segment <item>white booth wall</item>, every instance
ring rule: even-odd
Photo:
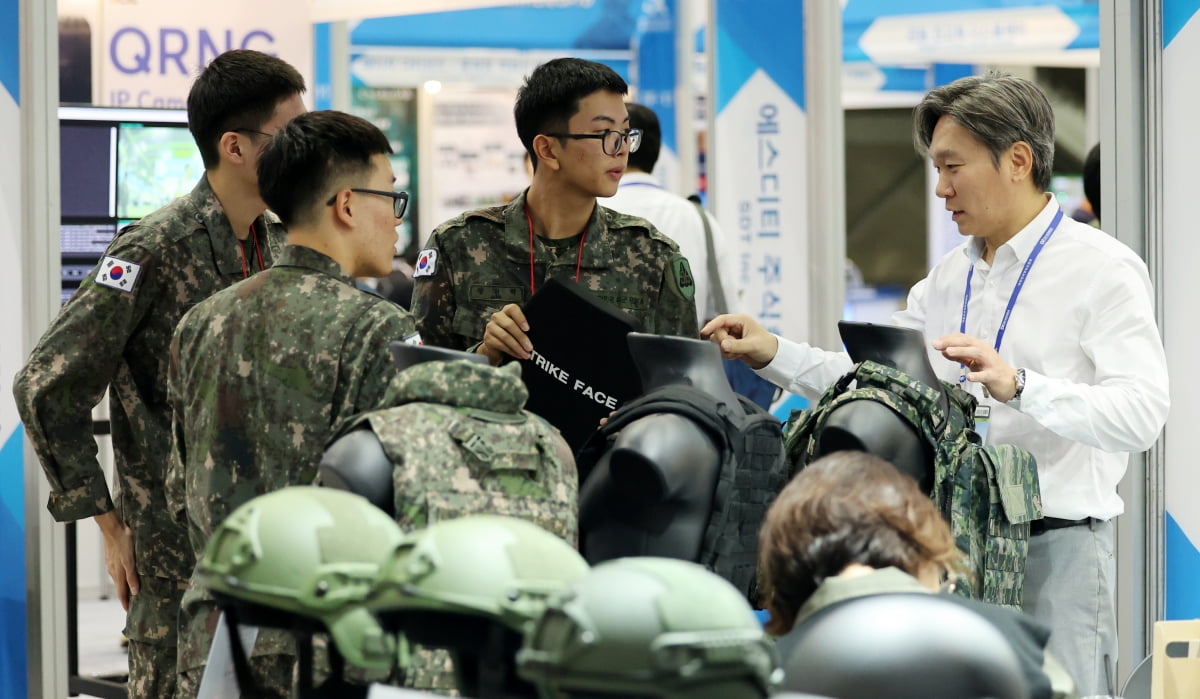
[[[1200,338],[1186,301],[1199,290],[1189,267],[1200,245],[1189,225],[1189,172],[1198,148],[1188,118],[1197,105],[1187,69],[1200,52],[1200,20],[1195,17],[1200,0],[1163,0],[1132,9],[1116,0],[1102,0],[1104,47],[1101,72],[1101,133],[1106,145],[1104,161],[1106,218],[1114,221],[1110,231],[1145,255],[1158,290],[1159,314],[1172,371],[1173,410],[1162,440],[1146,459],[1134,458],[1125,490],[1128,514],[1121,521],[1126,533],[1118,555],[1125,575],[1121,581],[1123,673],[1148,649],[1149,623],[1160,617],[1200,616],[1199,511],[1188,503],[1200,479],[1190,465],[1184,435],[1200,411],[1200,399],[1184,391],[1182,382]],[[21,167],[0,169],[0,246],[14,263],[4,279],[7,303],[1,311],[10,328],[22,328],[23,342],[5,342],[0,350],[0,443],[8,446],[21,441],[10,397],[12,376],[57,307],[57,136],[51,127],[56,99],[54,3],[41,0],[0,0],[0,27],[19,9],[22,41],[16,53],[12,42],[0,40],[0,142],[9,163],[17,161]],[[16,505],[22,498],[0,490],[0,506],[25,518],[25,566],[8,566],[2,582],[17,576],[27,584],[29,696],[65,696],[62,643],[62,530],[45,514],[46,484],[31,453],[24,458],[23,512]],[[0,656],[0,693],[16,677]],[[0,635],[21,623],[7,613],[0,621]],[[20,472],[0,459],[0,474]],[[14,75],[20,77],[21,93],[13,96]],[[14,458],[6,447],[0,458]],[[832,281],[840,295],[841,278]]]

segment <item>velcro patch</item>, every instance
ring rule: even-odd
[[[436,272],[438,255],[438,250],[431,248],[419,250],[414,268],[413,278],[433,276]]]
[[[111,256],[105,256],[98,267],[95,278],[95,282],[100,285],[105,286],[129,293],[132,293],[141,269],[141,265]]]
[[[675,254],[670,261],[670,280],[672,288],[683,298],[689,300],[694,299],[696,289],[694,277],[686,257],[681,254]]]

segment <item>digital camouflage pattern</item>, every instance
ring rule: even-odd
[[[173,656],[178,583],[187,579],[194,563],[184,528],[167,515],[163,484],[170,445],[170,410],[167,397],[168,349],[176,323],[194,304],[243,279],[243,254],[251,272],[258,269],[255,238],[264,263],[269,266],[283,246],[284,232],[279,220],[269,211],[254,222],[255,235],[240,243],[205,176],[191,192],[120,231],[104,253],[142,266],[133,287],[127,291],[96,284],[94,269],[51,323],[13,383],[19,413],[52,489],[47,508],[57,521],[77,521],[114,510],[132,530],[137,571],[143,592],[132,597],[125,633],[131,641],[131,697],[163,695],[138,693],[141,686],[164,687],[168,679],[144,674],[147,669],[162,667],[140,654]],[[109,409],[115,468],[115,494],[111,499],[97,456],[91,412],[109,387]],[[173,661],[166,673],[173,688]]]
[[[819,435],[828,417],[843,403],[863,399],[882,403],[903,418],[935,448],[934,483],[931,497],[948,522],[959,550],[965,554],[970,580],[961,581],[955,590],[966,596],[1020,609],[1031,521],[1043,517],[1036,460],[1028,451],[1013,445],[983,446],[974,430],[975,398],[950,382],[942,382],[949,409],[943,405],[941,392],[896,369],[866,360],[832,385],[812,408],[792,414],[785,429],[788,457],[795,472],[814,459]]]
[[[509,303],[523,304],[531,298],[529,232],[523,193],[507,205],[467,212],[437,227],[425,246],[437,250],[436,265],[433,275],[415,278],[412,308],[424,343],[463,350],[480,342],[491,315]],[[695,286],[686,260],[679,254],[677,244],[653,228],[647,221],[596,205],[582,241],[579,236],[561,240],[550,240],[534,235],[534,277],[538,287],[548,279],[574,280],[578,264],[578,283],[640,321],[644,332],[698,338],[694,296]]]
[[[423,362],[409,368],[393,377],[384,402],[391,407],[362,416],[350,429],[368,422],[392,462],[397,523],[406,531],[418,530],[438,522],[473,514],[500,514],[527,520],[575,545],[577,537],[578,489],[575,461],[566,442],[555,428],[539,416],[522,409],[528,396],[517,362],[498,368],[461,360]],[[445,691],[455,688],[453,667],[447,652],[417,652],[406,674],[406,687]]]
[[[173,440],[167,483],[169,507],[177,517],[185,511],[195,565],[214,527],[239,506],[253,497],[291,485],[312,483],[326,442],[352,415],[378,408],[394,370],[387,345],[414,332],[412,316],[392,302],[358,290],[336,261],[312,249],[289,245],[270,269],[197,305],[179,324],[170,349],[170,395],[174,409]],[[180,627],[179,660],[181,672],[204,665],[218,609],[204,590],[193,584],[184,596]],[[254,656],[292,653],[293,644],[282,632],[263,630],[254,649]]]
[[[293,699],[295,695],[294,689],[295,663],[291,656],[277,655],[257,658],[249,667],[251,675],[258,691],[253,695],[255,699]],[[177,697],[197,697],[203,677],[203,667],[179,673]],[[160,695],[167,697],[172,695]]]

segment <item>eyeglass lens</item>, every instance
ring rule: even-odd
[[[624,141],[628,139],[630,146],[630,152],[637,152],[641,139],[641,130],[631,130],[627,132],[610,130],[605,132],[605,137],[603,143],[605,153],[609,155],[614,155],[618,153]]]

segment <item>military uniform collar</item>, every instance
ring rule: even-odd
[[[194,210],[193,217],[196,223],[205,228],[209,236],[214,255],[214,260],[220,273],[225,276],[241,276],[243,272],[243,262],[239,249],[241,245],[222,206],[208,180],[204,174],[188,196]],[[272,236],[268,235],[268,229],[280,226],[280,221],[274,213],[267,211],[256,219],[254,223],[260,248],[268,267],[279,252]]]
[[[385,394],[384,405],[391,407],[416,402],[431,403],[469,409],[482,409],[502,413],[514,414],[521,412],[529,393],[520,378],[521,367],[518,362],[511,362],[498,368],[461,360],[423,362],[400,372],[393,377]]]
[[[617,236],[609,235],[613,212],[596,203],[585,227],[587,234],[583,246],[580,266],[585,269],[606,268],[615,265],[620,246],[628,243]],[[505,255],[512,262],[528,264],[529,256],[529,223],[525,215],[526,199],[528,188],[503,208],[504,241]],[[547,259],[541,239],[535,235],[534,257],[540,263]]]
[[[339,263],[332,258],[316,250],[299,245],[286,244],[274,266],[279,267],[287,266],[307,269],[323,273],[341,280],[354,287],[354,279],[343,271]]]
[[[886,567],[861,576],[848,578],[830,577],[825,579],[813,594],[799,609],[795,623],[798,625],[817,612],[831,605],[847,600],[870,595],[892,593],[927,593],[931,592],[914,577],[895,567]]]

